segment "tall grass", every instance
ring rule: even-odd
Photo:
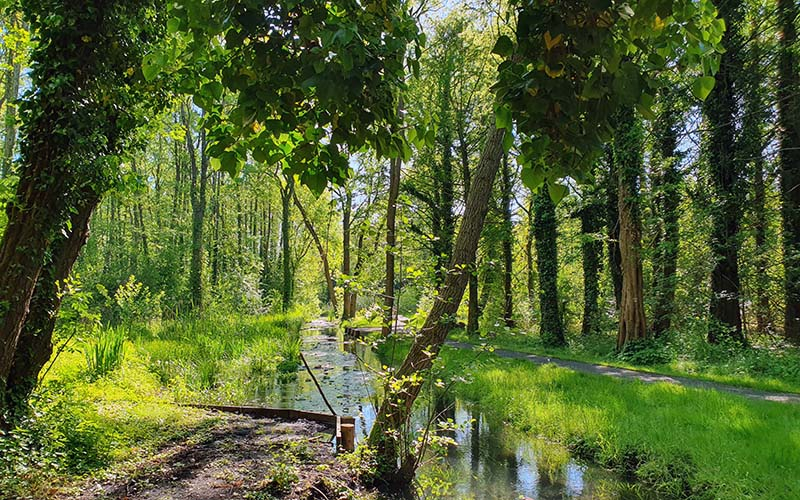
[[[247,317],[226,315],[171,321],[152,328],[137,338],[135,344],[149,359],[150,368],[164,385],[171,387],[180,400],[205,400],[237,403],[249,401],[278,378],[294,373],[299,363],[301,341],[299,332],[304,318],[299,314],[278,314],[265,316]]]
[[[87,370],[90,378],[94,380],[104,376],[120,366],[122,364],[124,353],[125,332],[119,328],[109,328],[101,332],[99,337],[85,348],[84,353],[87,365]]]

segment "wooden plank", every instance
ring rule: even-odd
[[[338,417],[331,414],[291,409],[249,406],[214,405],[212,404],[186,404],[183,406],[241,414],[263,418],[276,418],[290,420],[304,419],[334,426],[339,422],[347,424],[355,424],[355,418],[351,416],[344,416]]]

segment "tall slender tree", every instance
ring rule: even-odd
[[[564,326],[561,313],[558,289],[558,255],[556,207],[546,187],[542,187],[534,196],[534,232],[536,244],[537,264],[539,280],[540,324],[540,336],[545,344],[553,346],[565,345],[565,337]]]
[[[785,298],[786,302],[784,324],[785,336],[795,342],[800,342],[800,77],[797,26],[800,9],[794,0],[778,0],[778,15],[780,31],[778,99],[778,117],[780,148],[780,156],[779,165],[781,177],[782,208],[784,240]]]

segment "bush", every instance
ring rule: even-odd
[[[631,342],[625,345],[624,349],[617,355],[617,358],[628,363],[641,366],[667,364],[674,358],[669,350],[665,341],[661,339],[652,339],[648,338]]]

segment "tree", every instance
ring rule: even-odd
[[[186,130],[185,139],[190,169],[190,199],[192,216],[191,253],[189,280],[192,307],[198,310],[203,310],[203,271],[204,267],[203,232],[206,207],[206,195],[208,160],[206,153],[206,137],[204,131],[200,132],[199,147],[200,151],[199,160],[192,131],[193,127],[192,114],[189,103],[183,103],[181,112],[184,126]]]
[[[93,210],[101,196],[114,183],[121,153],[130,146],[132,135],[146,120],[145,111],[162,93],[146,83],[137,69],[144,55],[161,36],[160,17],[152,15],[155,7],[149,1],[105,2],[98,4],[68,4],[46,0],[30,0],[22,3],[22,8],[33,32],[37,33],[38,42],[32,53],[31,90],[27,93],[21,107],[22,120],[20,152],[21,157],[20,178],[14,199],[7,207],[8,223],[0,245],[0,316],[0,390],[3,394],[0,411],[1,424],[6,426],[5,409],[8,394],[15,391],[8,383],[17,353],[18,344],[39,279],[49,279],[58,273],[42,273],[49,259],[72,260],[62,268],[71,268],[73,256],[53,255],[52,246],[75,210]],[[51,343],[45,327],[41,349],[47,349]],[[42,293],[55,290],[51,284],[43,282]],[[42,303],[52,300],[44,297]]]
[[[495,129],[490,131],[482,156],[473,176],[469,197],[455,243],[449,270],[423,326],[413,343],[404,362],[386,385],[385,392],[368,439],[368,444],[377,451],[385,482],[397,486],[407,485],[413,477],[418,461],[411,449],[402,449],[403,433],[424,379],[424,373],[430,368],[454,322],[454,318],[469,279],[469,264],[473,261],[488,208],[488,201],[501,159],[504,129]]]
[[[513,310],[513,285],[512,281],[513,273],[513,240],[514,242],[511,202],[514,187],[508,160],[508,153],[503,158],[501,173],[501,203],[503,231],[503,239],[502,243],[503,253],[503,318],[506,326],[510,327],[514,327]]]
[[[563,321],[559,308],[557,238],[557,229],[556,208],[550,194],[546,188],[542,188],[535,194],[533,203],[534,209],[534,232],[536,244],[537,265],[539,280],[540,325],[540,336],[546,345],[555,346],[565,345],[565,338]]]
[[[619,240],[622,275],[622,288],[619,325],[617,339],[617,349],[623,349],[629,342],[644,339],[647,335],[647,331],[644,307],[644,292],[641,247],[641,225],[639,188],[642,169],[643,132],[640,121],[631,107],[623,107],[618,114],[618,126],[613,146],[614,161],[618,168],[618,194],[620,235]]]
[[[742,46],[739,33],[741,21],[741,3],[733,0],[717,0],[715,4],[728,27],[721,41],[726,50],[721,59],[719,71],[715,74],[715,85],[703,107],[708,125],[707,142],[708,162],[711,186],[714,196],[712,210],[713,228],[710,244],[715,260],[711,275],[711,295],[708,340],[713,343],[727,337],[741,343],[745,342],[742,326],[740,303],[741,288],[739,270],[740,227],[743,202],[743,168],[738,160],[736,130],[737,104],[736,84],[741,61],[738,53]]]
[[[654,163],[652,184],[655,198],[654,209],[657,220],[656,234],[654,243],[653,274],[654,304],[653,308],[652,335],[657,338],[670,329],[675,306],[674,301],[677,278],[676,274],[680,239],[679,228],[679,208],[681,197],[681,174],[679,168],[680,158],[677,152],[678,140],[678,132],[677,128],[680,118],[675,95],[666,89],[662,94],[661,110],[653,128],[655,138],[654,153]]]
[[[800,59],[797,54],[798,37],[797,30],[798,6],[793,0],[778,0],[778,14],[780,30],[778,100],[778,125],[780,145],[780,163],[782,207],[784,238],[785,298],[786,302],[784,328],[786,337],[795,342],[800,342],[800,95],[800,77],[798,70]]]
[[[287,176],[280,186],[281,206],[281,247],[282,269],[282,310],[285,312],[289,311],[293,302],[294,281],[292,260],[291,255],[291,243],[290,239],[291,231],[291,210],[292,200],[295,195],[295,182],[293,176]]]
[[[587,185],[583,190],[582,202],[578,213],[581,223],[581,244],[583,279],[584,283],[583,294],[583,312],[581,334],[586,335],[597,334],[600,330],[600,285],[599,280],[602,269],[603,247],[603,241],[599,235],[604,226],[603,207],[603,200],[600,196],[601,190]]]

